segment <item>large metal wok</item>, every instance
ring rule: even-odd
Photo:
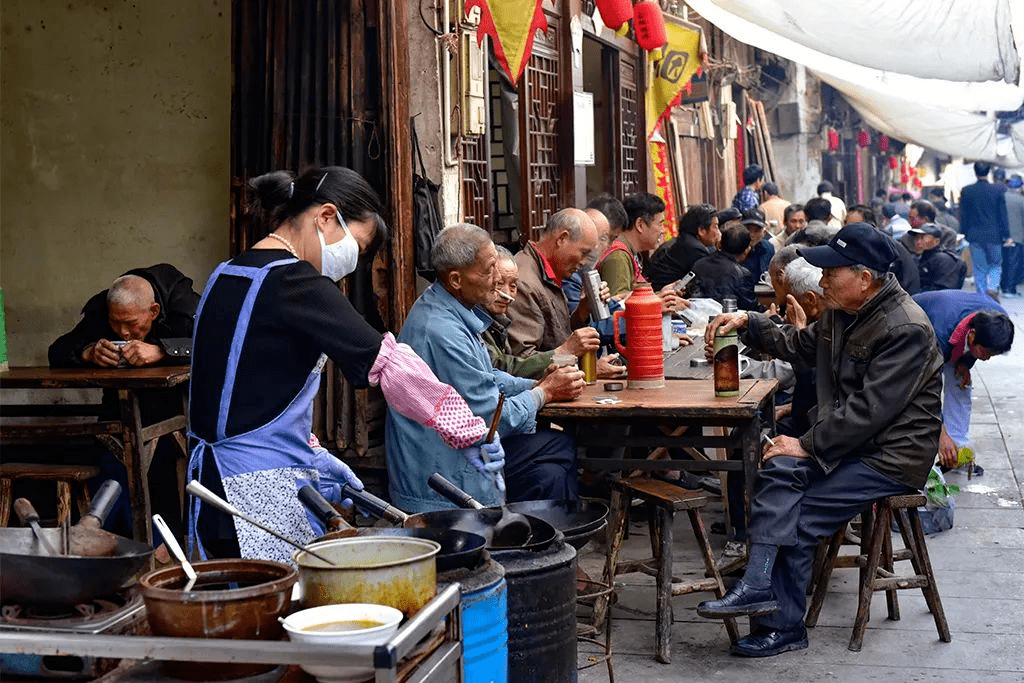
[[[544,520],[563,533],[566,542],[579,549],[606,527],[609,508],[605,503],[598,501],[560,500],[542,500],[509,503],[505,506],[512,511]]]
[[[306,485],[299,490],[299,497],[303,504],[325,524],[328,532],[314,542],[350,537],[354,535],[365,537],[369,536],[418,538],[436,541],[440,544],[441,550],[435,557],[436,568],[439,573],[461,568],[473,568],[479,563],[487,540],[481,535],[453,529],[438,529],[428,528],[418,529],[369,527],[357,529],[348,525],[337,510],[311,485]]]
[[[501,509],[487,508],[479,510],[448,509],[412,514],[408,514],[375,496],[364,491],[357,491],[346,485],[342,492],[343,497],[350,498],[368,513],[408,529],[453,529],[483,536],[486,540],[488,549],[496,549],[492,544],[494,527],[502,517]],[[544,550],[556,539],[557,532],[553,526],[538,518],[527,515],[532,533],[527,544],[514,547],[525,550]]]
[[[93,532],[108,536],[105,552],[109,550],[110,554],[100,556],[48,554],[30,528],[0,528],[0,601],[7,603],[68,606],[88,602],[95,598],[117,591],[147,564],[153,552],[153,548],[144,543],[97,530]],[[97,518],[101,524],[117,496],[97,495],[87,515]],[[61,548],[65,539],[65,532],[59,529],[46,528],[41,530],[54,548]]]

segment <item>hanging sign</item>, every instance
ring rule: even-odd
[[[496,58],[509,76],[513,84],[517,82],[531,54],[535,34],[537,30],[547,31],[547,21],[541,6],[544,0],[466,0],[465,12],[468,16],[473,8],[480,8],[481,17],[477,32],[478,43],[482,43],[483,37],[488,34],[491,38]]]
[[[648,138],[653,134],[659,123],[680,100],[684,90],[688,88],[692,77],[700,72],[706,51],[703,47],[701,32],[698,26],[685,23],[670,16],[665,15],[665,26],[667,39],[662,58],[654,64],[654,73],[645,96],[647,134]]]

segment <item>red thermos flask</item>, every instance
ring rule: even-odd
[[[628,384],[630,389],[664,387],[664,364],[662,352],[662,304],[648,282],[637,283],[632,294],[625,302],[625,313],[621,310],[616,311],[613,316],[615,346],[623,356],[627,358]],[[622,346],[619,335],[619,320],[625,316],[628,348]]]

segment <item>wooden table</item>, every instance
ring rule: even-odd
[[[578,445],[609,447],[686,448],[688,453],[700,455],[695,449],[722,448],[737,450],[743,457],[734,460],[692,459],[688,460],[623,458],[580,458],[579,463],[584,467],[598,470],[697,471],[743,471],[745,499],[748,505],[760,459],[760,433],[765,420],[769,426],[774,424],[773,397],[778,384],[775,379],[741,380],[739,396],[727,398],[716,398],[711,380],[669,380],[664,388],[608,392],[603,389],[604,380],[586,387],[579,398],[570,402],[548,403],[537,415],[556,423],[574,435]],[[690,426],[723,428],[724,434],[684,433]],[[609,425],[626,425],[632,429],[618,430],[600,429]],[[620,403],[598,403],[600,399],[618,399]]]
[[[95,437],[111,450],[126,468],[132,512],[133,535],[137,540],[152,543],[150,502],[147,477],[158,439],[166,435],[173,435],[183,452],[187,453],[186,437],[187,421],[187,385],[191,370],[187,365],[139,368],[52,369],[44,366],[16,367],[0,373],[0,389],[5,394],[14,389],[53,390],[97,388],[117,391],[120,417],[114,420],[100,420],[101,405],[85,403],[71,404],[16,404],[6,401],[0,407],[3,420],[0,424],[0,443],[42,443],[83,436]],[[167,420],[143,427],[141,419],[138,392],[149,389],[177,390],[181,396],[181,412]],[[37,418],[34,422],[17,418]]]

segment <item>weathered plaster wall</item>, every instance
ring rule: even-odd
[[[89,297],[127,269],[168,261],[193,278],[200,290],[216,262],[227,256],[228,235],[231,57],[230,1],[226,0],[178,0],[170,3],[115,0],[4,0],[0,60],[0,286],[4,288],[11,365],[45,364],[48,343],[77,322],[79,309]]]
[[[789,62],[787,66],[787,83],[779,102],[795,102],[799,104],[800,132],[792,135],[772,137],[778,177],[776,181],[783,197],[797,203],[803,203],[816,195],[816,188],[822,177],[821,164],[822,142],[824,136],[820,130],[821,124],[820,82],[801,65]]]

